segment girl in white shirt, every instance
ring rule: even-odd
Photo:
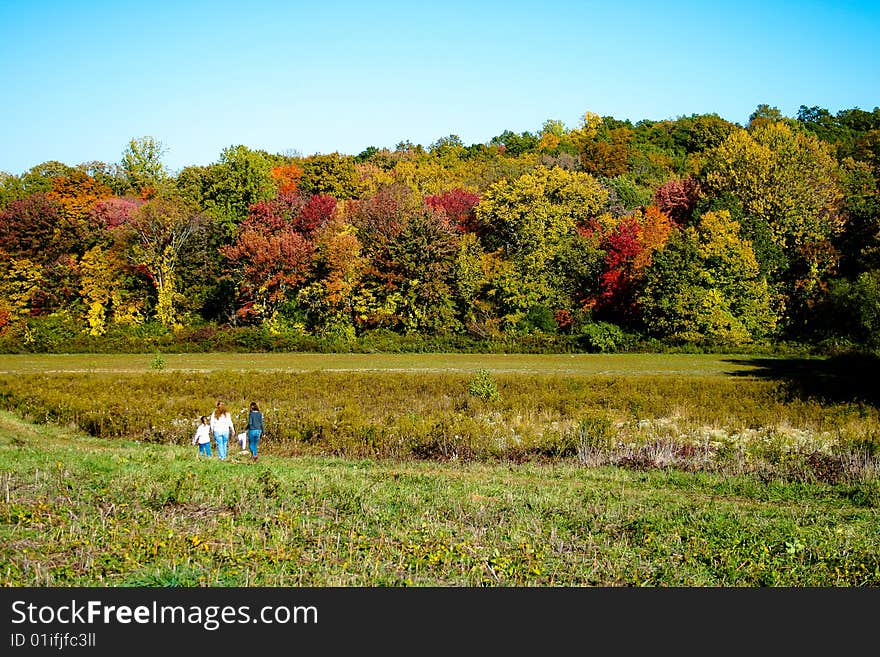
[[[218,401],[215,411],[211,414],[210,421],[210,427],[216,443],[219,460],[225,460],[227,456],[228,440],[234,433],[234,428],[230,413],[228,411],[224,402]]]
[[[210,458],[212,457],[210,441],[211,441],[211,434],[210,419],[207,415],[200,418],[200,423],[193,438],[193,444],[198,446],[199,452],[199,456],[204,455]]]

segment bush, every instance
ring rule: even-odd
[[[157,349],[154,357],[151,363],[151,368],[157,370],[162,370],[166,367],[166,362],[164,357],[162,353]]]
[[[46,316],[28,318],[26,324],[23,341],[28,350],[39,353],[55,351],[58,346],[71,342],[80,332],[82,327],[74,321],[70,314],[64,311],[60,311]]]
[[[619,351],[627,344],[628,338],[622,329],[614,324],[604,322],[592,323],[581,325],[577,339],[578,347],[587,352],[595,352],[606,353]]]
[[[557,321],[552,311],[544,306],[533,306],[517,324],[517,329],[526,333],[530,333],[537,331],[548,334],[555,333],[558,327]]]
[[[851,282],[841,278],[830,284],[829,297],[825,310],[826,333],[835,332],[834,338],[850,337],[871,349],[880,349],[880,270],[861,273],[856,280]]]
[[[490,372],[484,369],[479,369],[468,384],[468,391],[469,395],[482,399],[484,401],[496,401],[501,397],[496,384]]]
[[[591,448],[596,449],[606,449],[612,445],[614,435],[612,422],[607,416],[598,414],[592,414],[584,417],[580,420],[576,434],[578,446],[581,449]]]

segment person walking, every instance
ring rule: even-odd
[[[257,461],[258,457],[258,442],[264,430],[263,420],[263,416],[256,402],[252,401],[250,404],[247,427],[248,446],[252,456],[252,461]]]
[[[234,428],[231,416],[224,402],[218,401],[217,406],[211,415],[210,422],[210,427],[216,443],[219,460],[226,460],[227,456],[228,444],[229,438],[234,435]]]
[[[211,446],[211,429],[209,416],[201,416],[199,425],[192,440],[192,445],[198,445],[198,449],[199,459],[203,455],[212,459]]]

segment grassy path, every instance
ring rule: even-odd
[[[746,374],[758,370],[767,359],[756,359],[745,355],[669,354],[553,354],[535,355],[509,354],[334,354],[266,353],[243,354],[225,353],[201,354],[163,354],[164,370],[215,371],[219,370],[308,371],[473,371],[484,369],[500,373],[622,374],[629,375],[661,374],[704,375]],[[145,372],[151,370],[156,354],[24,354],[20,355],[0,355],[0,373],[57,372]]]

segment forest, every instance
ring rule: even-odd
[[[0,352],[137,351],[172,344],[182,349],[350,349],[368,339],[379,345],[422,344],[445,349],[497,342],[555,351],[618,351],[637,348],[758,349],[793,343],[823,350],[880,350],[880,108],[837,111],[802,105],[794,118],[762,103],[742,126],[710,113],[635,122],[586,112],[575,128],[550,119],[533,132],[504,131],[487,142],[467,145],[453,133],[427,146],[404,141],[393,147],[369,147],[357,155],[272,153],[237,144],[223,149],[215,163],[172,171],[162,162],[167,147],[154,136],[136,137],[123,147],[119,163],[45,161],[22,173],[0,172]]]

